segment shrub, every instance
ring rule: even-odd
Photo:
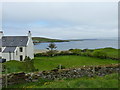
[[[30,57],[28,57],[26,56],[24,60],[25,61],[31,61]]]
[[[82,56],[93,56],[91,52],[89,51],[81,53]]]
[[[103,51],[99,50],[97,50],[93,52],[93,56],[100,58],[106,58],[107,57],[107,53]]]
[[[81,49],[71,49],[68,51],[70,51],[74,54],[78,54],[76,55],[81,54]]]
[[[36,57],[42,56],[42,53],[38,53],[33,55]]]
[[[46,56],[50,56],[46,53],[38,53],[33,56],[37,57]]]
[[[61,52],[57,54],[59,55],[68,55],[72,54],[68,51],[61,51]]]
[[[82,50],[81,51],[81,52],[85,52],[89,49],[84,49]]]
[[[36,69],[35,69],[33,60],[26,56],[24,60],[25,62],[24,63],[25,67],[25,71],[30,72],[36,71]]]
[[[48,51],[44,54],[47,56],[55,56],[58,51],[56,50],[51,50],[49,51]]]

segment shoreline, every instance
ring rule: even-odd
[[[34,54],[40,53],[44,53],[50,50],[44,49],[34,49]],[[105,47],[108,48],[115,49],[119,50],[120,49],[109,47]],[[94,48],[96,49],[92,49],[90,50],[101,49],[105,49],[103,48]],[[69,51],[67,50],[57,50],[58,52],[63,51]],[[88,47],[87,49],[89,49]],[[84,50],[83,48],[82,50]]]
[[[43,50],[45,49],[41,50],[35,49],[34,52],[34,54],[38,53],[42,53],[47,51],[49,50]]]
[[[34,54],[40,53],[44,53],[50,50],[40,49],[42,50],[35,49],[34,52]],[[65,50],[57,50],[58,52],[63,51],[67,51]]]

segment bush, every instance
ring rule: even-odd
[[[80,54],[83,56],[91,56],[92,57],[93,56],[91,52],[89,51],[87,51]]]
[[[33,55],[36,57],[47,56],[49,55],[46,53],[38,53]]]
[[[81,49],[72,49],[68,50],[70,51],[74,54],[79,55],[81,54]]]
[[[59,55],[68,55],[72,54],[68,51],[61,51],[61,52],[57,54]]]
[[[89,50],[88,49],[85,49],[81,50],[81,52],[85,52]]]
[[[95,57],[102,58],[106,58],[107,57],[107,53],[103,51],[99,50],[97,50],[93,52],[93,56]]]
[[[48,51],[44,54],[46,54],[46,56],[51,56],[51,57],[56,55],[58,51],[56,50],[52,50]]]
[[[36,71],[36,70],[34,66],[34,61],[28,57],[26,56],[24,60],[25,62],[24,63],[25,67],[25,71],[30,72]]]
[[[28,57],[26,56],[24,60],[25,61],[31,61],[30,57]]]

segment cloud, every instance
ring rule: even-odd
[[[46,2],[42,3],[43,2],[37,3],[18,3],[12,2],[14,3],[3,3],[3,28],[6,34],[13,35],[21,35],[29,30],[30,30],[33,32],[33,36],[42,36],[54,38],[68,39],[75,38],[95,38],[112,37],[116,37],[117,35],[117,15],[118,17],[117,8],[117,2],[100,2],[102,3],[94,2],[89,2],[82,3],[84,2],[74,3],[65,2],[57,3],[54,2],[50,3]]]

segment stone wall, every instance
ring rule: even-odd
[[[26,82],[34,82],[38,81],[39,78],[52,80],[59,79],[74,78],[78,78],[86,76],[90,77],[99,76],[104,76],[108,74],[114,73],[118,73],[120,65],[120,64],[110,64],[112,65],[100,66],[90,66],[88,67],[84,66],[79,68],[63,69],[59,70],[61,69],[56,69],[49,71],[37,72],[25,74],[26,73],[21,73],[11,74],[6,77],[8,78],[7,81],[8,81],[7,83],[8,85],[21,83]],[[3,74],[3,83],[2,83],[4,87],[5,83],[5,77]]]
[[[61,70],[57,70],[47,71],[43,71],[43,72],[38,74],[38,76],[42,78],[54,80],[54,79],[69,78],[79,78],[85,76],[91,77],[96,76],[104,76],[108,74],[115,73],[117,73],[119,71],[119,67],[120,65],[116,64],[115,65],[101,66],[97,66],[93,67],[95,66],[88,67],[84,67],[86,66],[79,68],[67,69]]]

